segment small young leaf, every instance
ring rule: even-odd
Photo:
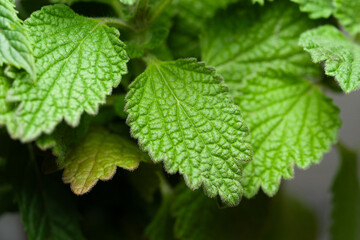
[[[360,47],[345,37],[339,30],[332,26],[326,25],[306,32],[301,35],[299,43],[305,50],[311,54],[313,61],[317,63],[319,62],[326,61],[325,71],[327,75],[335,77],[344,91],[348,93],[357,89],[360,85]]]
[[[223,200],[229,204],[234,205],[240,201],[242,190],[240,183],[241,173],[241,162],[250,160],[252,156],[251,146],[246,142],[245,138],[248,134],[248,130],[240,114],[240,110],[233,102],[220,76],[216,74],[214,69],[206,67],[203,63],[199,63],[194,59],[179,60],[172,62],[161,62],[152,59],[144,73],[139,76],[130,86],[130,90],[127,96],[126,110],[129,114],[128,119],[132,135],[139,140],[140,145],[147,151],[155,162],[164,161],[166,169],[171,173],[179,172],[184,175],[186,182],[190,188],[194,189],[203,184],[207,194],[211,197],[219,194]]]
[[[300,6],[300,10],[304,12],[308,12],[310,17],[311,18],[315,19],[320,18],[327,18],[331,16],[334,10],[332,0],[290,0],[292,1],[299,4]]]
[[[260,186],[268,195],[273,196],[277,191],[282,177],[288,179],[293,177],[293,167],[294,163],[301,168],[306,168],[313,164],[319,163],[323,155],[337,139],[337,133],[341,123],[339,116],[339,109],[333,105],[331,100],[322,93],[320,89],[313,84],[291,73],[269,69],[249,77],[245,81],[243,85],[239,90],[237,101],[244,114],[244,118],[249,124],[251,131],[249,138],[254,148],[254,159],[245,165],[241,183],[244,187],[244,196],[251,197],[257,193]]]
[[[339,170],[332,186],[332,191],[333,197],[332,201],[333,205],[332,214],[331,213],[332,219],[331,232],[332,240],[341,240],[345,239],[350,240],[356,240],[360,239],[360,192],[359,177],[357,171],[357,155],[353,152],[341,145],[339,147],[341,158],[341,162]]]
[[[301,33],[315,25],[305,14],[300,13],[296,5],[285,1],[276,1],[273,3],[268,3],[266,7],[256,6],[246,10],[233,8],[218,14],[204,27],[204,32],[201,37],[202,55],[202,59],[211,65],[216,67],[217,71],[223,76],[231,91],[236,89],[244,77],[255,72],[264,70],[264,68],[271,67],[292,71],[301,75],[312,76],[316,76],[319,72],[310,59],[298,45],[298,39]]]
[[[68,152],[65,158],[63,168],[64,166],[63,181],[66,183],[71,183],[71,188],[75,194],[83,194],[91,190],[98,180],[109,180],[115,173],[118,166],[124,169],[133,170],[137,168],[143,156],[143,154],[140,149],[128,139],[111,133],[101,127],[97,127],[89,131],[89,132],[82,142]]]
[[[23,141],[31,141],[43,133],[49,134],[63,118],[70,126],[78,126],[81,114],[85,111],[90,114],[95,114],[98,110],[99,104],[104,103],[106,95],[110,94],[113,88],[119,84],[122,75],[127,72],[126,64],[128,60],[123,43],[118,39],[119,33],[116,29],[107,27],[103,21],[83,17],[78,15],[65,5],[47,6],[36,12],[26,21],[26,25],[30,30],[30,34],[35,43],[34,52],[37,58],[36,66],[38,71],[37,85],[29,79],[16,79],[7,99],[21,102],[16,112],[16,120],[19,124],[18,137]]]
[[[335,13],[335,17],[339,19],[340,23],[344,25],[347,31],[354,35],[360,32],[360,16],[358,12],[358,9],[360,9],[360,1],[358,0],[333,0],[333,3],[336,9]]]
[[[0,67],[4,63],[15,66],[15,67],[24,69],[30,74],[32,79],[36,78],[34,57],[32,53],[31,41],[30,41],[27,30],[22,24],[20,19],[17,16],[17,12],[15,9],[15,7],[10,0],[2,0],[0,3]]]

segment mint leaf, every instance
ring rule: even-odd
[[[203,184],[208,196],[213,197],[218,194],[226,202],[231,205],[237,204],[240,200],[242,189],[240,184],[241,172],[240,162],[251,160],[252,151],[250,146],[245,140],[248,130],[241,116],[239,108],[234,104],[220,76],[215,74],[215,70],[207,67],[202,63],[198,63],[195,59],[178,60],[171,62],[162,62],[152,59],[144,73],[139,76],[130,86],[130,90],[127,96],[126,110],[129,115],[128,120],[132,135],[139,140],[140,145],[146,150],[155,162],[164,161],[166,170],[171,173],[179,172],[184,175],[187,185],[194,190]]]
[[[270,69],[248,77],[240,89],[236,100],[242,111],[251,131],[249,139],[254,148],[254,159],[245,165],[241,183],[244,187],[244,196],[251,197],[257,193],[260,185],[266,194],[273,196],[277,191],[282,177],[289,179],[293,177],[293,164],[303,169],[319,162],[324,154],[337,139],[337,132],[341,124],[339,116],[339,109],[333,105],[331,100],[322,93],[320,89],[313,84],[291,73]]]
[[[99,127],[91,130],[79,144],[68,152],[65,158],[64,163],[63,181],[66,183],[71,183],[71,188],[75,194],[83,194],[91,190],[98,180],[108,180],[113,177],[118,167],[129,170],[133,170],[138,167],[139,163],[142,158],[142,153],[135,144],[134,144],[128,139],[111,133],[103,128]]]
[[[276,1],[273,3],[269,3],[266,8],[258,6],[254,6],[250,9],[243,10],[229,9],[216,15],[211,21],[206,24],[201,38],[202,52],[202,59],[211,65],[216,67],[217,71],[222,75],[229,86],[231,90],[235,90],[244,77],[255,72],[260,71],[268,67],[273,67],[286,70],[291,71],[300,75],[311,76],[316,76],[319,72],[317,68],[313,66],[310,59],[298,45],[298,39],[301,33],[315,25],[313,21],[309,20],[306,15],[300,13],[295,5],[284,1]]]
[[[120,2],[124,4],[131,5],[135,4],[137,0],[119,0]]]
[[[343,240],[341,239],[355,240],[360,238],[360,190],[359,179],[357,171],[357,154],[339,144],[339,149],[341,157],[341,163],[339,169],[332,186],[332,190],[333,200],[332,198],[333,207],[331,216],[332,218],[332,222],[330,232],[331,232],[332,240]]]
[[[28,79],[18,79],[14,82],[9,99],[21,102],[16,113],[16,119],[19,124],[19,133],[17,137],[25,142],[33,140],[42,133],[50,134],[57,124],[63,119],[71,126],[78,126],[81,114],[85,111],[90,114],[96,114],[100,103],[104,103],[106,95],[110,94],[113,88],[119,84],[122,75],[127,71],[126,64],[128,60],[123,43],[118,39],[119,34],[116,29],[107,27],[103,21],[83,17],[78,15],[65,5],[44,6],[41,11],[36,12],[26,21],[26,25],[30,30],[31,37],[35,43],[34,52],[37,58],[36,66],[38,71],[37,85]]]
[[[43,177],[35,174],[31,168],[27,167],[21,176],[17,176],[22,179],[16,187],[16,199],[27,233],[28,240],[45,240],[49,239],[58,240],[66,239],[73,240],[81,240],[85,238],[82,235],[78,221],[79,217],[72,200],[61,184],[47,177]]]
[[[344,25],[347,31],[354,35],[360,32],[360,17],[358,13],[358,9],[360,8],[360,1],[356,0],[334,0],[333,4],[336,8],[335,15],[335,17],[339,19],[340,23]]]
[[[327,75],[335,77],[344,91],[348,93],[357,89],[360,85],[360,70],[358,66],[360,62],[360,50],[359,46],[347,39],[339,30],[334,27],[329,25],[326,25],[306,32],[302,34],[299,43],[305,50],[311,54],[313,61],[317,63],[320,62],[325,61],[326,64],[325,71]]]
[[[35,63],[34,58],[32,52],[31,42],[29,38],[27,30],[22,24],[21,20],[17,16],[17,11],[15,10],[15,6],[11,1],[7,0],[2,0],[0,3],[0,64],[1,67],[4,63],[15,66],[15,67],[24,69],[31,75],[32,79],[36,79],[35,67]]]
[[[290,0],[292,1],[299,4],[300,6],[300,10],[304,12],[308,12],[310,17],[311,18],[315,19],[320,18],[327,18],[331,16],[334,10],[333,4],[332,0]]]
[[[13,120],[14,112],[14,107],[12,103],[9,103],[6,99],[7,94],[9,89],[11,85],[10,79],[4,76],[4,74],[1,68],[0,69],[0,126],[1,126],[5,125],[7,128],[9,132],[16,132],[16,127],[17,127]]]

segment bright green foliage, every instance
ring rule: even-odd
[[[177,189],[176,196],[173,206],[173,214],[176,220],[175,225],[175,235],[177,239],[198,240],[214,239],[211,234],[212,234],[211,229],[208,229],[211,223],[215,221],[215,214],[217,209],[216,204],[197,191],[190,191],[184,186],[182,186]]]
[[[179,60],[172,62],[160,62],[154,59],[150,59],[146,71],[137,78],[131,85],[127,98],[128,123],[131,127],[132,136],[139,139],[140,145],[146,150],[155,162],[164,161],[167,171],[171,173],[179,172],[183,174],[189,187],[196,188],[203,184],[207,194],[211,197],[219,194],[224,201],[231,205],[237,204],[240,200],[242,189],[240,184],[241,170],[241,162],[250,160],[252,153],[250,145],[244,141],[249,131],[241,117],[239,108],[234,105],[226,87],[220,76],[215,74],[215,70],[207,67],[202,63],[197,63],[195,59]]]
[[[307,18],[307,16],[299,12],[297,6],[286,1],[276,1],[269,4],[265,7],[257,6],[245,11],[230,9],[217,15],[206,25],[201,39],[202,49],[202,59],[211,65],[216,67],[217,71],[221,74],[229,85],[231,91],[236,89],[243,78],[252,73],[262,70],[267,67],[273,67],[286,70],[291,71],[300,75],[314,75],[319,71],[314,67],[309,58],[298,45],[298,38],[302,32],[314,26],[313,22]]]
[[[358,162],[357,154],[353,152],[341,145],[339,147],[341,158],[340,168],[332,186],[333,201],[333,208],[331,216],[332,220],[331,232],[332,240],[341,240],[345,239],[350,240],[356,240],[360,239],[360,191],[359,176],[357,170],[357,160]]]
[[[17,16],[17,11],[13,8],[15,7],[10,0],[2,0],[0,3],[0,67],[3,63],[7,64],[12,65],[18,68],[22,68],[26,70],[31,76],[34,80],[36,78],[35,74],[36,75],[34,59],[32,52],[31,42],[29,38],[27,30],[22,24],[21,20]]]
[[[311,54],[313,61],[317,63],[325,60],[326,64],[325,71],[327,75],[335,77],[344,91],[348,93],[357,89],[360,85],[360,47],[346,38],[339,30],[332,26],[327,25],[305,32],[301,37],[299,42],[301,46],[303,46],[305,50]]]
[[[250,141],[254,149],[254,160],[245,165],[242,181],[244,188],[244,194],[248,197],[252,197],[257,193],[260,186],[268,195],[273,196],[277,191],[282,177],[288,179],[293,177],[293,167],[294,163],[301,168],[306,168],[315,163],[319,163],[323,155],[337,139],[337,132],[340,126],[339,109],[332,104],[331,100],[327,97],[314,85],[293,74],[269,69],[247,78],[239,92],[237,101],[251,130]]]
[[[319,18],[327,18],[331,16],[334,10],[333,4],[333,0],[290,0],[292,1],[299,4],[300,6],[300,10],[304,12],[308,12],[310,17],[314,19]]]
[[[336,18],[338,18],[341,24],[344,25],[347,31],[354,35],[360,32],[360,16],[358,11],[360,8],[360,1],[358,0],[333,0],[334,5],[336,8],[335,14]]]
[[[137,0],[119,0],[121,3],[131,5],[135,4]]]
[[[2,72],[2,69],[0,69],[0,126],[2,125],[6,125],[9,130],[9,132],[12,132],[16,126],[13,122],[13,108],[12,104],[6,101],[7,92],[11,86],[10,80],[6,77],[4,75]]]
[[[143,154],[129,139],[113,134],[101,127],[92,129],[78,145],[69,151],[65,159],[63,167],[64,167],[63,180],[66,183],[71,183],[71,188],[75,194],[83,194],[91,190],[98,180],[108,180],[113,177],[118,166],[119,167],[130,170],[135,170],[138,166]]]
[[[105,101],[105,96],[111,93],[113,87],[117,86],[121,79],[121,75],[125,74],[127,70],[126,66],[127,58],[123,43],[118,39],[119,33],[116,29],[107,27],[103,21],[83,17],[76,14],[69,8],[64,5],[45,6],[41,11],[33,13],[30,19],[26,20],[26,25],[30,30],[31,38],[35,41],[34,52],[37,58],[36,66],[38,74],[37,85],[29,79],[18,79],[14,82],[10,97],[13,101],[22,102],[17,110],[16,119],[20,125],[18,137],[23,141],[31,141],[42,133],[51,133],[59,122],[63,119],[71,126],[77,126],[81,115],[85,111],[90,114],[97,114],[98,106]]]
[[[22,179],[16,187],[16,199],[25,227],[26,232],[29,240],[46,240],[50,239],[55,240],[80,240],[84,239],[82,235],[78,221],[79,218],[76,210],[71,198],[60,183],[56,182],[49,178],[45,178],[34,174],[34,170],[28,167],[21,177]]]

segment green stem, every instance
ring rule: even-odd
[[[122,18],[123,17],[122,6],[119,0],[112,0],[111,3],[111,5],[116,13],[118,17]]]
[[[110,26],[117,27],[115,28],[122,29],[127,29],[134,30],[127,22],[122,20],[118,18],[115,18],[108,17],[104,18],[94,18],[99,22],[104,23]]]
[[[156,8],[154,12],[153,12],[149,21],[151,23],[155,21],[158,17],[158,16],[162,14],[162,13],[169,4],[171,4],[172,0],[163,0]]]
[[[160,181],[160,191],[163,198],[171,197],[173,194],[173,190],[169,183],[168,182],[163,175],[163,173],[162,172],[158,172],[158,176]]]

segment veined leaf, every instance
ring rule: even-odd
[[[24,69],[31,75],[32,79],[36,78],[34,57],[32,53],[31,41],[30,41],[27,30],[22,24],[21,20],[17,16],[17,12],[14,5],[10,0],[2,0],[0,3],[0,67],[4,63],[15,66],[15,67]]]
[[[300,75],[311,76],[315,76],[319,73],[318,69],[314,67],[310,59],[298,45],[298,39],[301,33],[315,25],[305,14],[300,13],[296,5],[285,1],[276,1],[273,3],[268,3],[266,7],[254,6],[250,9],[229,9],[216,15],[206,26],[201,38],[202,52],[202,59],[209,64],[216,67],[217,71],[223,76],[231,91],[236,89],[244,77],[255,72],[260,71],[268,67],[274,67],[294,72]]]
[[[0,69],[0,126],[5,125],[8,129],[9,132],[15,132],[16,130],[16,125],[13,120],[14,111],[14,107],[12,103],[9,103],[6,99],[7,94],[10,87],[11,87],[10,80],[6,77],[4,75],[1,68]]]
[[[98,180],[109,180],[115,174],[117,167],[119,167],[130,170],[133,170],[138,167],[139,163],[143,156],[143,154],[139,148],[128,139],[111,133],[103,128],[98,127],[91,130],[89,132],[82,142],[81,142],[67,153],[64,163],[63,181],[66,183],[71,183],[71,188],[75,194],[83,194],[87,192],[96,184]]]
[[[8,99],[21,102],[14,116],[19,125],[17,137],[25,142],[33,140],[42,133],[50,134],[63,118],[70,126],[78,126],[81,114],[85,111],[90,114],[95,114],[98,110],[99,104],[104,103],[106,95],[110,94],[113,88],[119,84],[122,75],[127,72],[126,64],[128,60],[123,43],[118,39],[119,33],[116,29],[107,27],[103,21],[79,16],[68,7],[64,5],[47,6],[36,12],[26,21],[26,25],[30,30],[30,35],[34,42],[34,52],[37,58],[36,66],[38,71],[37,83],[35,84],[29,79],[17,79],[10,90]]]
[[[333,0],[290,0],[292,1],[299,4],[300,6],[300,10],[304,12],[308,12],[310,17],[314,19],[319,18],[326,18],[330,17],[333,13],[334,11]]]
[[[241,172],[241,162],[250,160],[252,153],[250,145],[246,142],[245,138],[248,134],[248,130],[241,116],[239,108],[234,104],[220,76],[215,74],[215,70],[207,67],[202,63],[198,63],[195,59],[179,60],[172,62],[161,62],[154,60],[149,60],[149,64],[145,72],[139,76],[130,86],[130,90],[127,96],[126,110],[129,114],[128,119],[132,135],[139,140],[140,145],[147,151],[155,162],[164,161],[167,171],[171,173],[179,172],[183,174],[188,186],[193,189],[203,185],[207,193],[211,198],[218,194],[227,204],[236,205],[240,200],[242,189],[240,184]]]
[[[339,109],[333,105],[331,100],[323,94],[319,88],[294,74],[270,69],[248,77],[240,89],[237,101],[251,130],[250,141],[254,148],[254,159],[245,165],[241,183],[244,187],[244,196],[251,197],[257,193],[260,186],[268,195],[273,196],[277,191],[282,177],[288,179],[293,177],[293,168],[294,164],[301,168],[306,168],[313,164],[319,163],[323,155],[337,139],[337,133],[341,123],[339,116]]]
[[[340,240],[344,239],[351,240],[356,240],[360,239],[360,190],[359,179],[357,171],[357,155],[353,152],[341,145],[339,147],[341,158],[341,162],[339,170],[332,186],[332,192],[333,196],[332,203],[333,203],[331,232],[332,240]]]
[[[334,5],[336,9],[335,13],[335,17],[339,19],[340,23],[344,25],[347,31],[354,35],[360,32],[360,16],[358,13],[358,9],[360,9],[360,1],[358,0],[333,0]]]
[[[299,43],[305,50],[311,54],[313,61],[317,63],[319,62],[326,61],[325,71],[327,75],[335,77],[344,91],[348,93],[357,89],[360,85],[360,47],[346,38],[339,30],[332,26],[326,25],[306,32],[302,34]]]

